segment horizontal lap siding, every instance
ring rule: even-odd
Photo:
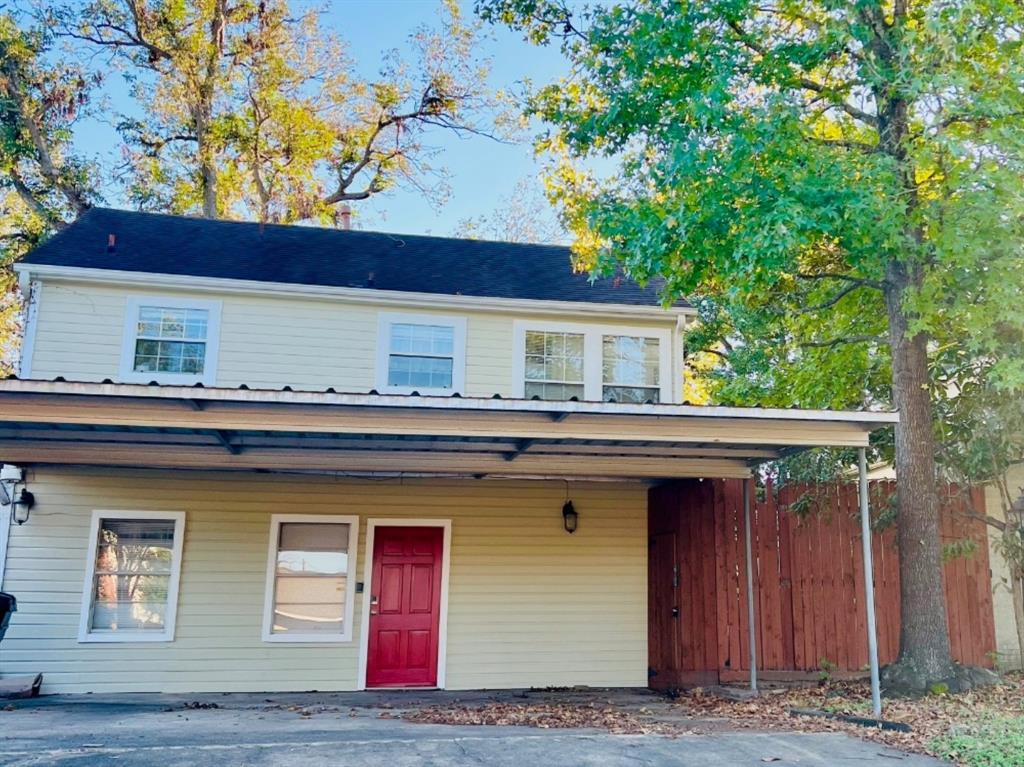
[[[466,388],[467,396],[510,396],[513,390],[513,324],[516,319],[554,320],[555,316],[500,314],[476,311],[425,310],[415,306],[379,306],[313,298],[284,298],[110,287],[70,283],[44,283],[38,314],[31,377],[46,379],[62,376],[70,380],[98,381],[118,378],[128,295],[148,295],[219,299],[223,301],[216,385],[229,387],[278,388],[288,385],[296,389],[321,390],[332,387],[340,391],[363,392],[379,387],[376,378],[379,314],[394,312],[467,317]],[[629,321],[630,326],[673,327],[674,317],[667,315],[665,321]]]
[[[367,518],[418,517],[453,520],[448,626],[447,687],[456,689],[565,685],[639,686],[646,684],[646,490],[640,485],[574,484],[570,491],[581,516],[579,532],[571,536],[562,531],[563,483],[468,481],[369,481],[225,474],[59,470],[33,470],[28,480],[39,501],[28,524],[12,529],[5,587],[19,598],[19,610],[0,649],[0,674],[44,672],[46,692],[270,690],[344,690],[356,687],[362,595],[356,595],[353,643],[322,645],[271,644],[260,641],[270,517],[273,513],[356,514],[360,520],[357,578],[363,578]],[[94,509],[182,510],[187,514],[176,636],[172,643],[80,644],[76,642],[90,515]]]

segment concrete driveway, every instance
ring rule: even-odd
[[[786,765],[879,765],[913,767],[942,764],[937,760],[907,755],[840,734],[765,733],[737,732],[711,727],[708,734],[656,735],[617,735],[598,730],[539,729],[530,727],[426,725],[401,721],[402,711],[456,697],[451,693],[378,696],[363,694],[132,696],[57,696],[13,702],[0,712],[0,765],[74,767],[121,765],[128,767],[214,767],[244,765],[283,767],[308,767],[344,765],[399,767],[485,765],[492,767],[610,767],[614,765],[696,765],[700,767]],[[516,693],[504,693],[476,699],[496,700]],[[462,693],[459,701],[472,704],[473,698]]]

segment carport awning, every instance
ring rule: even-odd
[[[899,420],[896,413],[746,408],[388,395],[21,380],[0,381],[0,461],[25,465],[58,464],[162,468],[259,470],[391,476],[556,477],[602,479],[651,479],[689,477],[747,477],[756,464],[813,446],[865,447],[871,431]]]

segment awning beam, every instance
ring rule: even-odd
[[[233,444],[232,437],[228,431],[214,429],[211,433],[230,454],[238,455],[242,452],[242,448],[240,446]]]

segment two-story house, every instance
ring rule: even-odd
[[[16,265],[29,306],[19,376],[0,383],[0,462],[21,468],[0,521],[0,587],[17,595],[19,610],[0,649],[2,674],[44,672],[48,691],[346,690],[373,687],[501,688],[558,685],[644,686],[648,675],[648,491],[656,482],[683,477],[748,477],[756,463],[811,445],[865,446],[870,430],[895,419],[892,414],[695,407],[681,403],[683,333],[694,311],[685,305],[662,306],[655,291],[621,279],[593,280],[572,270],[566,248],[206,220],[94,208]]]

